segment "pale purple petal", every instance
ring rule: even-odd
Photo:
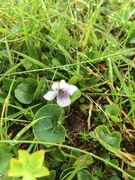
[[[66,80],[61,80],[59,84],[59,88],[65,90],[66,91],[67,90],[69,86],[65,81]]]
[[[71,95],[76,91],[77,91],[78,88],[77,87],[73,85],[69,85],[68,90],[67,88],[67,92],[70,96]]]
[[[58,92],[56,91],[50,91],[44,95],[44,98],[49,101],[54,99],[58,94]]]
[[[55,91],[59,89],[59,84],[60,83],[56,82],[52,84],[52,89]]]
[[[70,103],[71,102],[68,94],[63,94],[65,95],[58,95],[57,98],[57,102],[59,106],[64,107],[68,106]]]

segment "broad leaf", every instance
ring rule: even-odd
[[[40,119],[35,123],[34,128],[34,133],[38,140],[46,142],[50,142],[54,143],[63,142],[65,139],[65,129],[61,124],[61,117],[63,113],[63,109],[57,105],[47,105],[39,109],[39,110],[36,114],[34,118],[34,120]]]
[[[121,135],[122,134],[117,131],[113,131],[112,134],[107,127],[103,125],[101,125],[96,128],[96,132],[101,140],[105,143],[103,144],[107,144],[115,148],[120,149],[120,143],[122,139]]]
[[[118,157],[122,159],[123,161],[132,166],[135,167],[135,156],[131,154],[123,152],[120,149],[120,144],[122,139],[121,134],[120,132],[116,131],[114,131],[111,133],[108,128],[104,125],[98,125],[100,126],[96,127],[95,133],[98,140],[103,146],[111,152],[112,152]]]
[[[34,93],[36,89],[37,84],[30,82],[23,82],[25,83],[20,83],[15,90],[15,96],[21,103],[26,104],[30,104],[32,102]]]

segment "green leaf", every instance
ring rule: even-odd
[[[97,128],[96,126],[95,133],[98,140],[108,151],[112,152],[118,157],[122,159],[123,161],[132,166],[135,167],[135,163],[134,160],[130,160],[133,159],[132,154],[122,152],[120,149],[120,143],[122,139],[121,135],[122,134],[117,131],[114,131],[111,133],[108,128],[104,125],[99,125]]]
[[[60,176],[60,180],[67,180],[68,177],[73,173],[74,169],[73,167],[68,167],[70,168],[65,168],[67,169],[63,170]],[[78,178],[74,177],[73,176],[72,180],[76,180]],[[70,179],[71,179],[71,178],[70,177]]]
[[[72,104],[78,99],[81,97],[81,92],[78,88],[77,92],[76,90],[71,97],[71,104]]]
[[[52,61],[53,66],[57,66],[55,67],[60,66],[62,65],[60,61],[56,58],[53,58]]]
[[[2,33],[4,35],[9,35],[10,33],[10,31],[6,30],[8,29],[2,28],[0,26],[0,33]]]
[[[47,178],[47,180],[54,180],[56,176],[56,171],[55,170],[51,170],[50,173],[50,174]]]
[[[107,105],[105,111],[109,117],[110,117],[112,121],[118,123],[118,122],[122,122],[122,119],[118,118],[118,117],[120,110],[119,106],[115,104],[109,104],[111,105]]]
[[[53,154],[54,159],[61,162],[65,160],[65,157],[60,149],[56,149]]]
[[[0,73],[2,73],[4,65],[4,64],[1,60],[0,62]]]
[[[12,90],[10,91],[13,91],[13,93],[18,84],[18,81],[14,80],[14,83],[13,80],[14,79],[4,78],[3,78],[2,82],[5,90],[6,90],[8,93],[11,86],[12,86]],[[13,83],[13,87],[12,84],[12,82]]]
[[[21,24],[16,24],[11,28],[11,32],[14,34],[18,33],[21,27]]]
[[[42,165],[44,161],[44,151],[42,150],[36,152],[31,155],[30,155],[24,150],[19,150],[18,155],[18,159],[12,158],[10,162],[10,168],[8,172],[8,176],[11,177],[23,177],[23,180],[33,180],[40,177],[47,176],[49,175],[49,172],[47,168]]]
[[[114,176],[109,179],[111,180],[120,180],[120,178],[116,176]]]
[[[120,149],[120,143],[122,138],[121,137],[121,133],[117,132],[119,131],[114,131],[111,133],[107,127],[103,125],[101,125],[96,128],[96,132],[100,138],[100,140],[101,138],[104,143],[105,141],[105,144],[109,144],[109,145],[118,149]]]
[[[35,47],[36,42],[35,42],[34,38],[29,38],[28,41],[28,47],[29,55],[34,58],[37,59],[38,59],[38,55]]]
[[[93,180],[93,178],[89,172],[83,169],[79,169],[77,173],[77,180]]]
[[[35,115],[34,120],[35,120],[39,119],[37,123],[35,123],[33,129],[34,127],[34,133],[38,140],[46,142],[50,142],[54,143],[63,142],[65,139],[65,129],[60,123],[61,117],[63,113],[63,109],[57,105],[56,104],[54,105],[47,105],[41,108]]]
[[[15,96],[21,103],[26,104],[30,104],[32,102],[34,93],[36,89],[37,84],[30,82],[23,82],[25,83],[20,83],[15,90]]]
[[[81,168],[85,168],[90,165],[94,162],[92,157],[89,155],[83,155],[81,156],[74,162],[73,167],[78,167],[79,166]],[[81,167],[80,165],[81,163]]]
[[[68,83],[74,85],[72,84],[76,84],[79,80],[80,82],[80,79],[82,79],[80,75],[80,77],[76,76],[74,76],[71,78],[70,79],[68,82]]]
[[[92,171],[92,174],[95,176],[100,177],[102,174],[102,169],[98,167],[94,167]]]
[[[5,100],[8,95],[5,93],[0,93],[0,103],[4,103]]]
[[[0,147],[0,175],[4,175],[7,171],[9,167],[9,163],[11,158],[12,158],[12,154],[11,154],[6,146],[1,144]]]
[[[120,111],[120,109],[118,105],[114,104],[109,104],[111,105],[107,105],[106,108],[106,113],[107,113],[114,116],[118,116],[118,115]]]
[[[34,99],[38,97],[41,93],[41,91],[45,84],[46,80],[46,78],[42,78],[38,83],[37,87],[34,93],[34,98],[33,96]]]

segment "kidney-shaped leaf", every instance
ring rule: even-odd
[[[34,124],[33,131],[34,129],[34,133],[38,140],[42,141],[47,142],[55,143],[62,142],[65,140],[65,128],[60,124],[62,113],[63,115],[63,109],[57,105],[46,105],[40,109],[39,110],[35,115],[34,120],[39,120]]]

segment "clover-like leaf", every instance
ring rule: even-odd
[[[44,176],[48,176],[50,174],[49,170],[45,167],[43,166],[44,156],[44,151],[42,150],[36,152],[31,155],[30,155],[24,150],[19,150],[18,155],[18,159],[14,158],[13,157],[10,161],[10,168],[8,172],[8,176],[11,177],[23,177],[23,180],[35,180],[35,178],[43,177]]]

